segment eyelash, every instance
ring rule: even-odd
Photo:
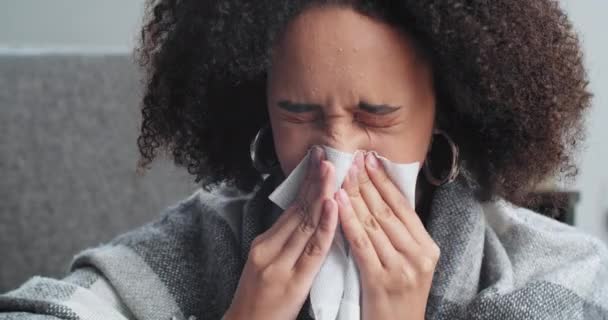
[[[380,128],[384,128],[389,127],[393,124],[387,123],[387,119],[383,115],[379,115],[355,113],[352,121],[367,127]],[[319,121],[321,119],[317,116],[303,116],[300,115],[296,116],[292,116],[288,117],[287,121],[297,124],[305,124]]]

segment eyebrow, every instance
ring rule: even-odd
[[[279,107],[290,112],[299,113],[304,113],[316,111],[322,109],[322,106],[318,104],[296,103],[291,101],[286,100],[282,100],[277,103]],[[358,108],[362,110],[371,113],[378,114],[382,115],[391,113],[401,108],[398,106],[391,106],[386,104],[382,104],[378,105],[369,103],[363,101],[358,104]]]

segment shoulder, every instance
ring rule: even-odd
[[[121,235],[102,245],[82,251],[75,256],[70,266],[71,271],[88,266],[94,267],[112,284],[130,309],[142,309],[144,316],[150,305],[165,305],[174,313],[180,310],[185,314],[196,314],[202,312],[217,313],[228,301],[229,289],[237,283],[240,267],[241,251],[238,236],[239,220],[249,195],[228,187],[222,187],[209,192],[199,189],[183,199],[163,210],[157,219]],[[143,301],[137,297],[142,292],[155,292],[154,298],[149,301]],[[194,304],[189,299],[194,295],[205,303]],[[210,306],[217,303],[223,306]]]
[[[11,319],[31,314],[25,319],[36,318],[43,315],[61,318],[116,319],[185,319],[190,315],[199,315],[203,319],[219,319],[231,301],[232,291],[237,285],[241,269],[241,254],[238,236],[243,208],[250,196],[234,189],[223,186],[210,192],[200,189],[162,211],[154,220],[120,235],[108,242],[81,251],[72,259],[67,277],[60,280],[44,277],[34,277],[18,289],[5,295],[0,295],[0,319]]]
[[[493,230],[499,238],[512,242],[513,241],[520,245],[531,245],[530,241],[543,242],[547,247],[558,246],[563,249],[585,249],[598,254],[607,255],[607,250],[606,244],[596,237],[592,236],[573,226],[568,225],[529,209],[517,206],[507,201],[502,199],[495,201],[482,203],[485,218],[488,224]],[[563,250],[559,253],[567,253],[573,251]]]
[[[202,211],[210,213],[214,219],[219,219],[223,223],[227,223],[236,237],[240,238],[242,219],[246,203],[253,197],[254,193],[247,193],[233,187],[223,185],[209,192],[200,189],[192,195],[190,200],[196,203],[203,209]]]
[[[502,271],[510,276],[512,288],[521,288],[540,283],[551,284],[553,288],[559,288],[600,306],[608,299],[608,248],[603,241],[578,229],[531,210],[520,207],[501,199],[497,201],[483,203],[484,216],[487,223],[486,236],[486,251],[491,250],[494,256],[501,256],[502,264],[508,266]]]
[[[252,195],[224,185],[222,185],[208,192],[200,188],[194,191],[189,195],[178,201],[168,206],[153,220],[116,237],[108,243],[112,245],[124,244],[128,246],[135,246],[151,242],[168,244],[166,240],[171,239],[174,243],[176,239],[181,245],[185,245],[187,241],[201,241],[200,236],[211,236],[211,233],[224,233],[226,237],[239,238],[241,219],[245,204]]]
[[[156,218],[145,224],[119,235],[98,247],[124,248],[135,252],[144,257],[150,255],[158,259],[158,252],[187,253],[192,251],[211,250],[219,246],[231,246],[231,248],[239,242],[242,215],[246,202],[252,195],[224,185],[222,185],[210,191],[199,188],[187,196],[163,209]]]

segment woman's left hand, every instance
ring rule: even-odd
[[[362,291],[362,319],[366,320],[379,319],[420,320],[424,319],[427,301],[435,268],[440,254],[440,249],[427,232],[418,216],[406,199],[388,177],[382,165],[372,153],[363,154],[359,151],[355,158],[355,164],[351,168],[342,188],[336,194],[336,199],[339,205],[339,219],[360,272]]]

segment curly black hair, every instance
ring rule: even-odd
[[[584,137],[583,116],[591,101],[580,43],[571,23],[556,0],[504,0],[482,1],[458,0],[329,0],[322,1],[281,0],[147,0],[147,12],[136,57],[145,75],[145,89],[142,106],[143,121],[137,143],[140,151],[139,169],[146,168],[154,159],[159,148],[170,152],[176,164],[184,167],[206,188],[225,182],[249,191],[262,179],[250,162],[249,145],[259,128],[268,122],[266,106],[266,71],[270,65],[271,47],[288,22],[307,6],[329,4],[349,6],[361,13],[380,19],[410,33],[432,62],[438,105],[437,119],[439,127],[450,135],[460,147],[463,167],[483,191],[480,197],[487,199],[498,196],[522,205],[533,187],[548,178],[573,178],[577,173],[575,151]]]

